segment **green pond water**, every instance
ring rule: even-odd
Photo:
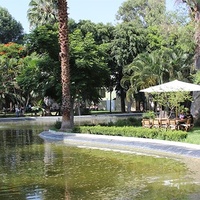
[[[0,200],[61,200],[133,200],[166,200],[173,200],[200,199],[200,184],[193,179],[190,172],[185,164],[177,160],[161,157],[155,157],[142,155],[128,154],[117,152],[80,148],[65,145],[60,142],[46,142],[37,135],[42,132],[44,127],[36,125],[22,126],[10,125],[8,126],[0,126]]]

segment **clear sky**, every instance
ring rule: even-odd
[[[111,22],[109,23],[115,24],[115,16],[118,10],[118,9],[125,0],[68,0],[68,7],[69,17],[73,19],[77,22],[81,19],[86,19],[90,20],[95,23],[101,22],[106,23]],[[29,24],[27,19],[27,15],[28,5],[30,1],[31,0],[0,0],[0,6],[7,9],[12,16],[19,22],[21,23],[23,27],[25,32],[28,33],[29,31]],[[167,2],[167,7],[171,9],[175,7],[176,7],[175,3],[175,0],[166,0]]]

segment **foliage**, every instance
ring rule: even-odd
[[[11,42],[22,42],[23,36],[23,28],[21,24],[22,23],[17,22],[10,14],[7,9],[0,7],[0,43],[4,43],[5,44]]]
[[[101,123],[99,124],[100,126],[113,127],[113,126],[118,127],[131,126],[129,127],[134,126],[141,126],[141,119],[139,118],[140,119],[133,117],[129,117],[125,119],[119,119],[115,121],[117,122]],[[56,121],[56,122],[53,127],[54,130],[54,128],[58,130],[60,128],[61,124],[61,122],[60,121]],[[86,125],[88,124],[82,126],[94,126],[93,124],[91,125]]]
[[[127,89],[127,84],[125,87],[121,85],[121,80],[123,76],[123,70],[125,66],[129,65],[138,54],[144,52],[146,49],[147,44],[146,33],[146,29],[143,29],[138,27],[132,22],[127,22],[125,23],[121,23],[116,26],[113,35],[114,33],[114,38],[111,43],[111,54],[113,61],[114,64],[115,62],[115,67],[113,67],[112,72],[116,85],[115,89],[120,97],[121,99],[121,104],[122,112],[125,112],[125,102],[124,104],[125,97],[125,93]]]
[[[50,24],[52,25],[58,22],[58,9],[55,0],[47,0],[49,1],[41,0],[31,0],[29,4],[29,8],[27,13],[28,19],[30,23],[31,28],[35,28],[46,24]]]
[[[59,120],[57,120],[54,124],[53,128],[56,128],[54,129],[59,130],[61,127],[62,122]]]
[[[79,98],[80,101],[91,101],[98,102],[100,99],[99,92],[99,88],[106,85],[106,83],[109,78],[109,70],[106,58],[107,58],[108,46],[107,44],[100,44],[103,42],[101,40],[97,41],[93,40],[98,37],[89,32],[86,32],[85,28],[88,22],[82,23],[82,27],[80,24],[72,24],[74,22],[71,22],[71,28],[74,30],[69,34],[70,40],[70,67],[71,83],[71,94],[73,99]],[[28,36],[26,41],[29,52],[36,52],[40,55],[43,54],[50,57],[42,62],[44,63],[40,65],[40,71],[44,74],[50,74],[48,82],[53,84],[48,84],[49,86],[48,95],[52,97],[53,91],[55,91],[57,97],[61,96],[60,74],[59,57],[59,50],[58,39],[57,35],[58,33],[56,24],[55,26],[46,25],[44,26],[39,26]],[[97,30],[96,25],[90,24],[92,30]],[[51,85],[56,87],[52,89]],[[77,27],[84,28],[83,30]],[[77,73],[78,70],[82,73]],[[103,30],[103,24],[101,28]],[[60,98],[57,99],[60,101]]]
[[[193,72],[191,65],[192,59],[192,55],[188,53],[184,53],[183,50],[165,48],[153,51],[150,53],[143,53],[138,55],[130,64],[125,67],[123,71],[124,75],[121,81],[121,85],[124,87],[128,87],[127,96],[128,97],[133,93],[137,93],[141,89],[166,82],[167,82],[171,79],[184,79],[189,78]]]
[[[26,105],[31,102],[35,103],[40,100],[45,96],[50,96],[55,99],[59,99],[60,94],[59,81],[58,83],[57,72],[59,67],[58,63],[57,63],[51,59],[48,55],[44,54],[39,55],[35,54],[30,54],[32,55],[28,56],[22,60],[19,69],[20,73],[16,76],[16,80],[22,91],[22,94],[26,100]]]
[[[136,30],[136,26],[131,22],[127,22],[129,23],[123,23],[116,26],[114,33],[114,38],[112,42],[112,46],[111,51],[116,61],[117,65],[122,67],[128,64],[140,53],[144,51],[147,44],[146,36],[146,32],[145,29],[137,28]]]
[[[161,19],[162,20],[165,9],[165,1],[161,0],[159,1],[139,0],[126,0],[119,9],[117,15],[117,19],[126,22],[132,21],[136,24],[144,27],[148,27],[150,25],[160,23]],[[159,15],[159,19],[158,17]]]
[[[159,106],[160,104],[161,108],[162,106],[170,110],[170,112],[169,116],[171,116],[171,114],[174,110],[176,114],[176,118],[181,110],[182,109],[181,104],[187,101],[192,101],[192,97],[190,93],[191,92],[186,92],[182,91],[180,92],[169,92],[157,93],[153,94],[153,101],[157,102]]]
[[[23,100],[23,96],[21,95],[21,91],[16,81],[16,78],[20,72],[19,67],[18,67],[23,61],[24,56],[26,52],[25,48],[21,45],[14,43],[9,43],[7,44],[0,44],[0,55],[1,53],[0,60],[0,92],[0,100],[1,106],[8,107],[10,107],[10,103],[16,104],[21,103],[22,103]]]
[[[141,126],[141,119],[140,119],[133,117],[129,117],[125,119],[117,119],[116,122],[110,122],[107,124],[99,124],[102,126],[114,126],[118,127],[129,126]]]
[[[58,33],[58,27],[56,24],[52,25],[47,25],[40,26],[36,28],[28,35],[27,35],[25,39],[26,43],[26,47],[28,50],[29,54],[36,52],[38,54],[48,54],[51,59],[53,59],[56,61],[60,60],[59,59],[59,52]]]
[[[182,2],[186,4],[188,9],[189,10],[191,19],[194,25],[193,27],[193,31],[194,35],[193,34],[195,44],[195,48],[194,53],[195,51],[194,60],[194,65],[197,71],[198,70],[200,69],[200,49],[200,36],[199,38],[200,32],[200,28],[199,24],[200,20],[199,16],[200,10],[200,1],[198,0],[182,0]],[[195,112],[196,108],[200,107],[199,106],[199,96],[198,96],[192,105],[191,110],[195,111],[193,112],[195,118],[199,118],[199,110],[196,111],[198,112]],[[195,96],[195,92],[193,95]]]
[[[200,71],[196,71],[198,72],[193,75],[193,79],[195,84],[200,84]]]
[[[186,79],[191,81],[191,76],[194,72],[193,64],[193,59],[195,46],[192,35],[194,26],[193,23],[186,23],[185,15],[178,13],[166,13],[164,7],[164,1],[154,1],[128,0],[122,4],[118,12],[118,18],[127,23],[128,22],[132,22],[138,31],[143,26],[146,28],[145,37],[146,46],[143,47],[143,52],[138,52],[134,58],[133,57],[130,63],[125,63],[123,69],[123,76],[120,82],[122,87],[127,91],[126,95],[128,102],[132,99],[136,99],[138,91],[141,89],[155,85],[170,81],[172,79]],[[154,19],[154,21],[148,20],[149,18]],[[129,60],[124,56],[125,60]],[[148,10],[153,5],[152,9]],[[123,62],[123,59],[119,60]]]
[[[182,141],[186,139],[188,133],[183,131],[176,131],[160,129],[152,129],[140,127],[131,127],[127,126],[121,127],[112,126],[114,127],[96,126],[78,126],[80,127],[75,127],[73,131],[76,132],[93,134],[104,135],[122,136],[131,137],[148,138],[155,139],[159,139],[175,141]]]
[[[143,93],[138,93],[139,89],[169,81],[168,79],[191,80],[191,75],[195,73],[191,64],[193,60],[195,45],[192,37],[194,33],[194,23],[176,13],[166,13],[164,6],[164,1],[128,0],[122,4],[117,14],[119,19],[123,20],[115,26],[101,23],[96,24],[88,20],[81,20],[77,23],[73,20],[69,20],[68,24],[70,37],[70,66],[71,86],[70,90],[72,98],[83,103],[93,101],[97,103],[100,101],[99,88],[112,86],[121,98],[121,110],[125,113],[125,96],[130,102],[136,98],[136,105],[144,101],[145,97]],[[31,0],[28,14],[29,20],[33,22],[32,31],[24,40],[25,46],[22,51],[9,44],[9,51],[6,50],[6,45],[0,47],[1,61],[1,69],[4,69],[3,65],[9,66],[9,77],[5,75],[5,71],[1,74],[5,83],[1,86],[6,88],[10,94],[15,93],[14,96],[18,96],[23,101],[29,98],[48,95],[61,102],[61,92],[59,54],[57,14],[57,1]],[[4,9],[0,9],[0,12],[5,13],[5,19],[14,23],[11,16]],[[20,85],[20,96],[18,93],[16,79]],[[16,33],[18,31],[10,31],[7,35]],[[29,55],[27,59],[23,59],[28,51]],[[8,22],[3,28],[8,26],[12,27]],[[37,59],[32,55],[38,55]],[[111,81],[110,75],[114,77]]]
[[[4,58],[13,58],[17,59],[22,58],[26,55],[26,48],[22,45],[12,42],[11,42],[4,44],[0,44],[0,55]]]
[[[95,42],[94,37],[92,33],[88,33],[84,36],[79,28],[70,35],[70,63],[71,67],[72,91],[73,97],[77,97],[81,98],[81,100],[85,102],[87,100],[92,101],[96,103],[100,100],[99,92],[99,88],[106,85],[105,84],[109,76],[109,70],[105,59],[106,55],[107,49],[108,48],[106,44],[97,45]],[[77,70],[78,71],[82,72],[77,74]],[[101,76],[98,75],[101,74]]]
[[[154,111],[148,111],[144,113],[143,112],[142,117],[144,119],[155,119],[156,116]]]

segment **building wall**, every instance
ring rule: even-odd
[[[104,89],[104,93],[103,95],[103,91],[102,89],[101,93],[103,97],[99,104],[98,105],[98,110],[105,110],[110,111],[110,105],[111,107],[111,111],[114,112],[114,111],[116,112],[120,112],[121,110],[121,101],[120,97],[117,96],[115,90],[111,91],[113,92],[109,92],[105,90]],[[131,107],[130,111],[135,111],[135,102],[134,102],[129,106]],[[128,109],[128,104],[130,104],[126,101],[125,100],[126,110]]]

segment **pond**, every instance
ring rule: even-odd
[[[179,160],[162,157],[154,157],[145,155],[127,154],[118,152],[104,151],[96,149],[82,148],[71,146],[67,146],[60,142],[50,142],[44,141],[38,136],[46,127],[37,125],[10,125],[0,125],[0,199],[7,200],[22,200],[26,199],[43,200],[60,200],[64,199],[79,200],[130,200],[169,199],[200,199],[200,183],[194,179],[193,173],[189,170],[187,165]]]

